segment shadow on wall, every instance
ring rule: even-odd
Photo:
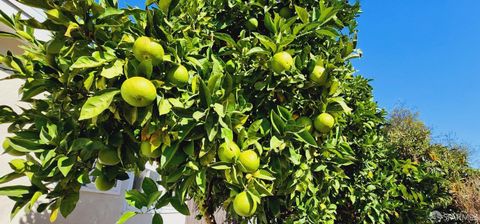
[[[50,223],[49,218],[50,218],[50,214],[46,213],[48,212],[38,213],[33,211],[29,213],[24,215],[25,216],[21,217],[18,223],[21,224],[45,224]],[[56,224],[63,224],[62,222],[58,222],[57,220]]]

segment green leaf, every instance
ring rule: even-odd
[[[270,172],[266,170],[260,169],[259,172],[255,172],[253,176],[260,179],[272,181],[276,179]]]
[[[158,103],[159,115],[164,115],[170,113],[172,106],[169,102],[169,101],[162,97],[157,97]]]
[[[0,187],[0,195],[3,196],[15,197],[19,197],[23,195],[28,194],[29,192],[30,187],[26,186],[14,185],[16,186],[12,186]]]
[[[341,97],[337,97],[333,98],[329,98],[327,102],[330,103],[334,102],[339,104],[342,108],[346,114],[350,114],[352,111],[353,110],[349,107],[348,106],[345,102],[345,100]]]
[[[276,44],[268,37],[258,33],[253,33],[255,36],[266,48],[269,48],[273,51],[271,52],[276,52],[277,48]]]
[[[179,212],[182,214],[187,216],[190,215],[190,211],[189,211],[188,207],[184,201],[180,201],[178,197],[173,197],[175,198],[171,198],[170,202],[173,207]]]
[[[156,183],[151,178],[147,177],[145,177],[142,184],[142,188],[144,192],[148,195],[152,194],[153,193],[158,191],[158,188]]]
[[[294,134],[297,138],[298,139],[303,142],[313,146],[317,146],[317,144],[313,136],[307,131],[305,130],[299,133],[294,133]]]
[[[210,91],[207,86],[203,80],[204,79],[199,78],[199,87],[200,105],[201,103],[202,107],[207,108],[211,105],[212,101]]]
[[[210,168],[217,170],[224,170],[231,169],[232,164],[227,162],[218,162],[211,164]]]
[[[251,49],[246,53],[247,56],[257,54],[269,54],[269,52],[260,47],[255,47]]]
[[[132,211],[128,211],[122,214],[122,215],[116,223],[117,224],[123,224],[130,219],[136,215],[137,215],[137,213]]]
[[[72,193],[74,194],[70,194],[62,198],[60,206],[60,211],[63,217],[68,217],[68,216],[74,209],[79,199],[79,194],[77,193]]]
[[[157,213],[156,212],[152,218],[152,224],[163,224],[163,220],[160,214]]]
[[[272,110],[270,114],[271,121],[275,131],[277,131],[277,133],[282,134],[284,133],[284,131],[286,124],[277,113],[276,113]]]
[[[306,24],[307,23],[309,22],[309,15],[308,11],[304,8],[300,7],[296,5],[295,6],[295,10],[299,16],[302,22]]]
[[[0,124],[6,123],[10,123],[16,121],[18,118],[18,116],[16,112],[14,112],[12,108],[8,106],[4,105],[0,105]]]
[[[59,157],[57,164],[57,166],[63,175],[66,177],[72,168],[74,164],[74,160],[68,157],[64,156],[60,158]]]
[[[264,20],[264,24],[265,26],[270,32],[275,33],[277,32],[277,28],[275,24],[272,19],[271,15],[268,11],[266,14],[265,12]]]
[[[236,43],[235,41],[229,34],[221,33],[216,33],[215,32],[214,37],[220,40],[222,40],[229,44],[230,45],[234,47],[235,45],[236,47]]]
[[[74,64],[73,63],[70,67],[71,70],[76,69],[82,69],[93,68],[101,66],[105,64],[107,62],[104,60],[98,60],[91,56],[82,56],[76,60]]]
[[[19,178],[24,176],[24,174],[22,173],[13,172],[11,173],[3,175],[5,176],[0,177],[0,184],[3,184]]]
[[[123,67],[126,61],[119,59],[113,63],[103,68],[101,73],[99,74],[102,76],[109,79],[119,76],[123,74]]]
[[[135,189],[133,190],[127,191],[125,194],[125,198],[128,204],[139,209],[140,209],[143,207],[147,206],[148,202],[148,200],[147,196],[143,193],[139,192],[139,191]]]
[[[124,12],[124,10],[122,10],[115,8],[109,7],[105,9],[104,13],[99,16],[98,18],[99,20],[107,18],[113,16],[122,15]]]
[[[114,97],[121,91],[117,90],[110,90],[112,91],[104,92],[103,94],[91,97],[86,101],[81,110],[80,116],[79,120],[83,120],[92,118],[97,116],[100,114],[109,107],[112,102]]]

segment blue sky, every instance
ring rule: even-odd
[[[471,160],[472,165],[480,168],[480,120],[479,116],[480,108],[480,19],[478,12],[480,1],[476,0],[442,1],[427,1],[409,0],[407,1],[361,1],[363,13],[359,19],[359,47],[364,51],[364,56],[354,62],[360,74],[373,79],[374,93],[380,106],[390,110],[396,106],[403,105],[420,113],[420,117],[433,131],[434,136],[450,135],[459,143],[468,145],[472,149]]]
[[[478,115],[480,111],[480,20],[478,13],[480,1],[476,0],[442,1],[430,1],[409,0],[405,1],[361,1],[363,12],[359,19],[359,46],[364,52],[363,58],[355,60],[354,63],[360,74],[373,79],[374,93],[380,106],[389,110],[397,106],[402,105],[420,113],[420,117],[431,128],[436,139],[445,139],[440,136],[448,136],[458,143],[467,145],[472,149],[471,162],[475,167],[480,167],[480,119]],[[144,1],[127,1],[129,5],[143,6]],[[127,0],[120,0],[122,4]]]

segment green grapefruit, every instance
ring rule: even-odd
[[[333,128],[335,121],[334,117],[331,115],[327,113],[323,113],[319,115],[318,115],[315,120],[314,122],[314,126],[316,130],[322,133],[328,133]]]
[[[241,167],[242,172],[249,173],[253,173],[257,171],[260,165],[260,159],[258,155],[255,151],[251,150],[247,150],[242,152],[241,152],[239,156],[239,160],[242,166]]]
[[[218,155],[221,161],[226,162],[234,162],[236,158],[240,155],[240,149],[235,142],[231,142],[228,146],[227,143],[225,143],[221,144],[218,150]]]
[[[248,217],[252,216],[255,212],[257,207],[256,201],[255,203],[251,197],[250,197],[246,191],[244,191],[235,196],[235,198],[233,202],[233,206],[234,210],[239,216]]]
[[[258,27],[258,20],[255,18],[251,18],[247,20],[246,24],[246,28],[250,30],[256,30]]]
[[[327,82],[327,74],[325,73],[325,69],[323,66],[317,65],[316,65],[313,70],[310,76],[310,80],[322,86],[326,84]]]
[[[168,72],[167,78],[171,83],[176,85],[179,86],[183,86],[187,84],[188,84],[189,78],[189,74],[187,68],[182,65],[178,65],[177,67],[173,69],[169,74]]]
[[[130,105],[136,107],[144,107],[149,105],[155,100],[157,95],[156,92],[156,88],[151,81],[142,77],[132,77],[123,82],[121,89],[121,95],[124,100]]]
[[[101,191],[107,191],[111,189],[115,185],[116,181],[117,180],[110,180],[106,177],[102,175],[96,178],[95,183],[96,188]]]
[[[120,159],[116,150],[108,149],[103,149],[102,151],[101,149],[98,155],[98,160],[100,164],[112,166],[118,164],[120,161]]]
[[[280,73],[284,71],[289,71],[293,65],[294,62],[292,56],[287,52],[283,51],[283,52],[276,53],[273,57],[271,64],[273,72]]]
[[[140,151],[142,156],[149,158],[157,158],[161,156],[161,152],[160,147],[157,148],[152,151],[152,147],[151,143],[147,141],[143,141],[141,144]]]
[[[291,17],[291,13],[290,8],[286,7],[284,7],[280,9],[279,14],[282,17],[286,19],[290,18]]]
[[[305,131],[306,129],[309,133],[310,132],[312,131],[313,123],[311,119],[307,117],[301,117],[297,119],[297,121],[301,126],[305,127]]]
[[[164,50],[162,46],[158,43],[152,40],[151,38],[143,36],[136,39],[133,46],[133,51],[135,58],[141,62],[142,62],[146,60],[152,60],[152,65],[156,65],[160,64],[163,60],[164,54]]]

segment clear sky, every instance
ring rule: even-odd
[[[396,1],[370,0],[361,2],[363,12],[359,19],[359,46],[364,52],[363,58],[355,60],[354,64],[360,74],[373,79],[375,96],[380,106],[389,110],[397,106],[402,105],[420,113],[420,117],[433,131],[433,135],[438,139],[445,139],[440,136],[449,136],[459,143],[467,145],[472,149],[471,160],[472,165],[480,167],[480,17],[478,11],[480,7],[480,0],[464,0],[422,1],[416,0]],[[128,1],[128,4],[143,7],[144,1]],[[123,5],[127,0],[119,0]]]

